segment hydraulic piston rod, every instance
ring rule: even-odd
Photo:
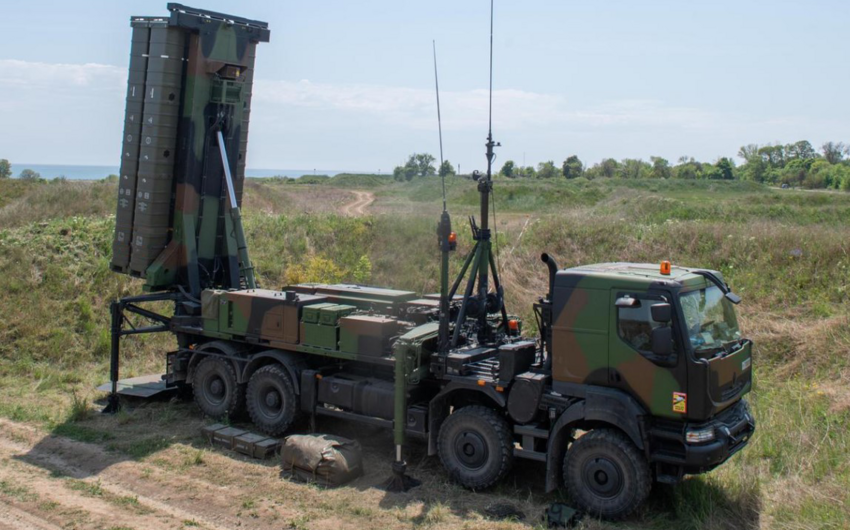
[[[252,289],[256,287],[253,272],[253,268],[249,259],[248,250],[243,228],[240,209],[237,202],[232,176],[224,142],[224,138],[221,130],[216,131],[228,193],[230,209],[230,214],[234,229],[241,275],[245,278],[247,288]]]

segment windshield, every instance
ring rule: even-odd
[[[684,315],[689,340],[696,353],[704,355],[725,350],[730,347],[734,349],[739,343],[741,336],[733,304],[725,298],[723,293],[718,286],[712,286],[707,288],[680,294],[680,300]]]

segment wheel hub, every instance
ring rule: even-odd
[[[487,445],[483,437],[479,433],[466,431],[459,434],[455,441],[455,453],[461,464],[470,469],[477,469],[483,467],[487,461],[489,454]]]
[[[612,461],[603,457],[599,457],[588,461],[585,465],[583,471],[584,480],[589,489],[597,496],[605,498],[611,498],[617,495],[621,491],[623,483],[622,474],[618,465]]]
[[[209,384],[209,392],[213,397],[217,398],[221,398],[225,392],[225,385],[221,378],[217,377],[213,377]]]
[[[271,409],[279,409],[281,400],[280,396],[277,391],[272,390],[267,393],[265,397],[265,402],[267,406]]]

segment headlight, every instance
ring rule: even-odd
[[[693,443],[695,444],[709,442],[715,440],[715,431],[713,426],[710,426],[699,429],[689,429],[686,433],[686,439],[687,443]]]

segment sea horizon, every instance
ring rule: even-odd
[[[61,177],[71,180],[99,180],[119,173],[119,165],[86,165],[64,164],[45,164],[11,163],[12,178],[17,178],[23,169],[29,169],[39,173],[43,179],[53,179]],[[247,168],[245,176],[259,178],[279,176],[293,178],[310,175],[323,175],[334,176],[341,173],[363,173],[354,171],[318,169],[277,169]]]

